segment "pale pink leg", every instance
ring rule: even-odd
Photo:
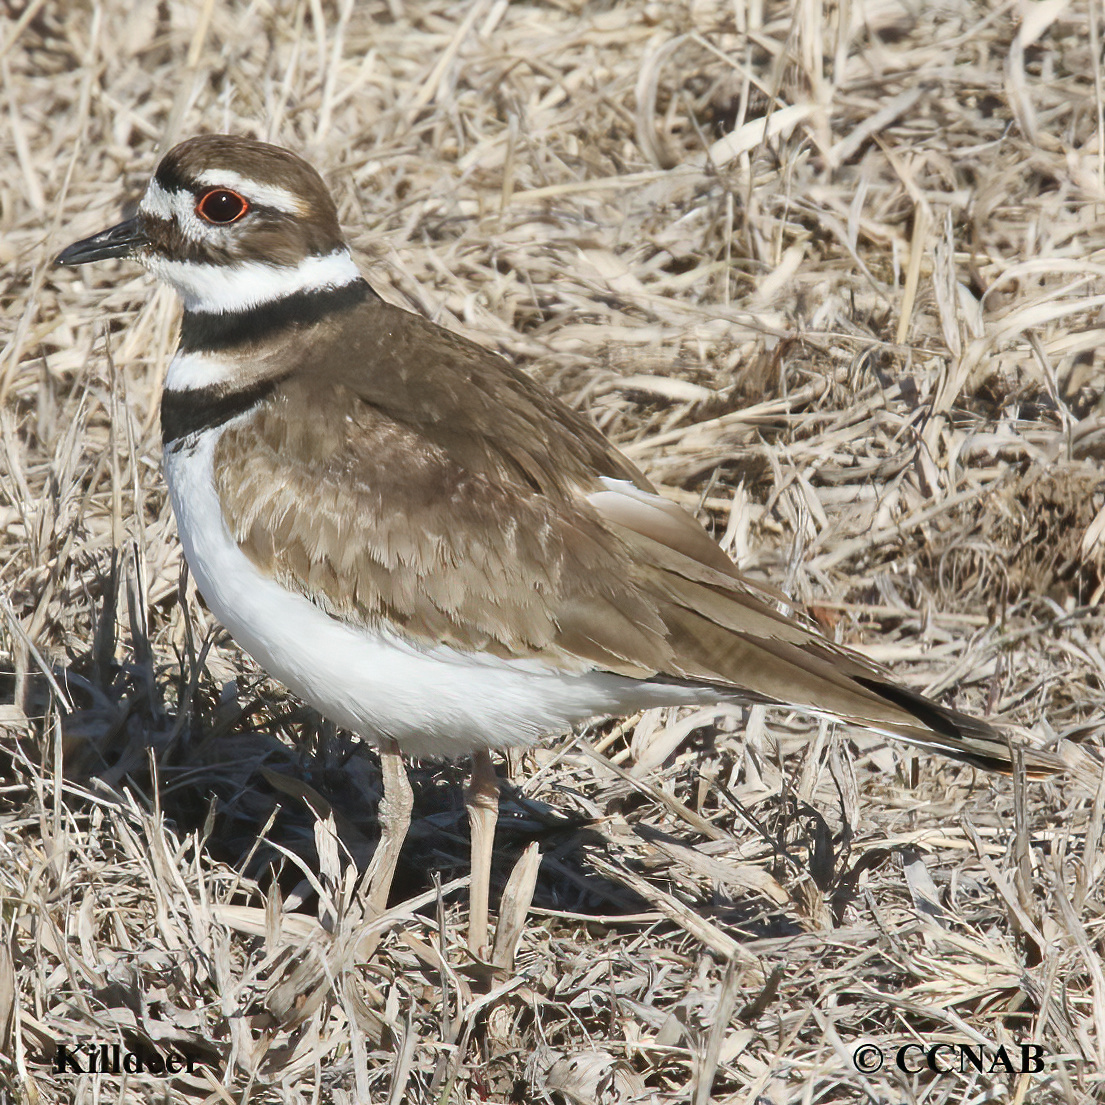
[[[490,755],[485,749],[473,754],[471,778],[466,793],[466,804],[470,824],[471,846],[470,909],[468,947],[474,956],[486,957],[488,944],[488,908],[494,836],[499,806],[499,784]]]
[[[380,837],[366,877],[367,890],[365,896],[371,916],[377,916],[387,908],[389,894],[401,850],[409,828],[413,806],[413,792],[398,746],[394,741],[384,741],[380,747],[380,755],[383,791],[378,816]]]

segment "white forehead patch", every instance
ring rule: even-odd
[[[225,229],[213,227],[199,218],[195,213],[196,197],[189,189],[169,191],[154,178],[149,183],[138,209],[147,216],[166,222],[175,223],[186,238],[193,241],[210,240],[212,233]],[[295,216],[305,216],[309,211],[290,191],[273,185],[266,185],[245,177],[231,170],[211,169],[203,172],[196,178],[199,185],[205,188],[226,188],[239,193],[252,204],[271,208]]]
[[[175,222],[184,236],[193,241],[199,241],[210,238],[211,228],[200,220],[195,213],[195,197],[187,190],[171,191],[164,189],[155,178],[150,181],[139,205],[139,211],[145,215],[167,223]]]
[[[139,210],[143,213],[164,221],[171,221],[179,215],[182,208],[191,213],[194,207],[194,200],[188,192],[170,192],[163,188],[156,179],[151,179],[139,205]]]
[[[220,168],[205,170],[197,176],[196,180],[201,186],[223,188],[237,192],[253,204],[272,208],[289,215],[300,216],[308,214],[308,209],[294,193],[277,185],[266,184],[244,176],[234,171]]]

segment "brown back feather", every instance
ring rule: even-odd
[[[388,621],[415,642],[543,660],[566,670],[603,669],[639,679],[656,678],[699,686],[710,697],[786,703],[841,717],[987,768],[1007,769],[1011,760],[1005,738],[986,723],[946,710],[891,682],[880,667],[829,641],[811,624],[780,608],[775,596],[749,583],[687,512],[652,497],[652,485],[591,426],[502,359],[463,339],[387,304],[369,301],[360,328],[321,324],[305,337],[318,370],[285,379],[254,418],[226,430],[216,453],[216,481],[230,529],[254,564],[337,616],[368,627]],[[1056,758],[1030,751],[1027,765],[1034,774],[1057,770]],[[625,481],[625,495],[601,479]]]

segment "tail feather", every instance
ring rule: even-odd
[[[653,680],[703,688],[703,703],[713,694],[745,701],[776,703],[839,719],[989,771],[1011,774],[1018,758],[1031,778],[1040,778],[1071,770],[1063,756],[1018,743],[987,722],[943,706],[893,682],[891,674],[861,654],[832,642],[795,610],[781,607],[777,597],[743,577],[706,536],[694,518],[649,490],[608,479],[587,501],[629,553],[633,569],[627,580],[605,580],[621,611],[652,639],[647,647],[622,651],[623,665],[654,670]],[[602,640],[600,609],[593,600],[575,607],[574,640]],[[615,654],[624,635],[616,630],[606,636]],[[633,614],[643,606],[652,616],[648,626]],[[1088,767],[1079,776],[1090,781],[1093,772]]]
[[[857,683],[916,718],[924,728],[913,732],[906,728],[895,728],[891,735],[923,748],[939,752],[949,757],[989,771],[1011,774],[1014,768],[1014,755],[1019,753],[1023,758],[1026,775],[1031,778],[1043,778],[1064,771],[1068,765],[1056,754],[1016,743],[985,721],[935,703],[918,693],[896,684],[865,676],[853,676]]]
[[[834,717],[988,771],[1013,774],[1015,749],[1022,756],[1027,776],[1040,779],[1068,769],[1063,759],[1052,753],[1011,741],[1008,736],[990,723],[938,704],[918,693],[893,682],[890,675],[861,655],[811,634],[789,641],[734,631],[684,607],[661,608],[684,668],[679,675],[689,683],[709,684],[749,701],[772,702]]]

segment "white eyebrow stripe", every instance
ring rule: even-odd
[[[275,185],[262,183],[229,169],[206,169],[195,178],[199,185],[207,187],[222,187],[239,193],[252,203],[262,206],[270,207],[286,214],[300,216],[308,214],[306,207],[293,192]]]

